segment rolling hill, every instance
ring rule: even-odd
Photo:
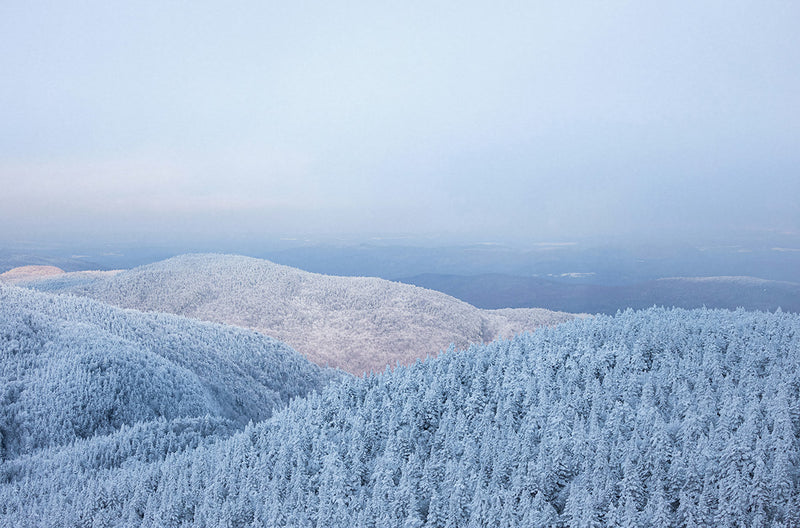
[[[340,368],[355,374],[384,370],[387,365],[408,364],[452,346],[461,348],[572,319],[575,315],[539,309],[503,310],[481,310],[442,293],[376,278],[340,277],[315,274],[257,259],[240,256],[202,254],[181,256],[115,274],[87,278],[86,274],[69,274],[25,284],[38,289],[91,297],[116,306],[171,313],[253,329],[285,342],[316,363]]]
[[[39,283],[48,284],[48,290],[59,290],[86,284],[105,277],[110,277],[120,272],[121,270],[98,271],[92,270],[66,272],[60,268],[53,266],[30,265],[14,268],[0,275],[0,284],[17,285],[24,287]]]
[[[47,265],[28,265],[14,268],[6,272],[0,273],[0,283],[12,284],[28,282],[60,275],[65,273],[65,271],[55,266]]]

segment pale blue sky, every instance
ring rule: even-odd
[[[448,234],[477,239],[497,237],[548,240],[619,235],[678,238],[694,233],[726,235],[744,231],[800,232],[800,2],[259,2],[137,2],[79,1],[12,1],[0,3],[0,240],[66,236],[109,238],[134,234],[171,239],[246,232],[273,238],[301,233]]]

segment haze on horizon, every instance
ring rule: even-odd
[[[731,237],[746,233],[800,234],[800,31],[800,4],[789,2],[513,2],[500,5],[478,2],[330,3],[196,2],[70,3],[48,1],[4,3],[0,8],[0,101],[0,242],[68,237],[107,240],[140,236],[169,241],[236,235],[283,237],[307,233],[449,235],[475,239],[503,237],[553,241],[604,236],[674,239],[690,236]]]

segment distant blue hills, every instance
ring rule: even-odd
[[[398,280],[406,283],[443,292],[480,308],[491,309],[503,307],[514,308],[541,307],[552,310],[579,313],[600,313],[611,314],[627,308],[639,309],[655,306],[694,308],[700,307],[775,311],[778,307],[785,311],[800,312],[800,283],[766,280],[749,277],[679,277],[645,281],[632,284],[613,286],[594,284],[584,281],[558,281],[537,277],[527,277],[498,274],[467,275],[424,274]]]

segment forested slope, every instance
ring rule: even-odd
[[[80,526],[92,520],[95,526],[303,526],[338,527],[591,526],[797,526],[800,522],[798,487],[800,460],[800,317],[793,314],[653,309],[585,319],[460,352],[452,351],[428,361],[380,375],[351,379],[293,403],[286,409],[230,438],[154,461],[137,460],[120,468],[45,475],[21,468],[0,485],[0,524],[7,526]],[[78,464],[84,459],[77,452],[64,457]]]
[[[384,370],[387,365],[407,364],[438,352],[452,344],[460,348],[571,319],[575,315],[539,309],[522,309],[511,312],[479,309],[442,293],[375,278],[339,277],[315,274],[263,260],[234,255],[184,255],[112,275],[98,276],[89,280],[86,274],[66,274],[52,279],[30,283],[31,287],[48,291],[69,292],[98,299],[117,306],[172,313],[254,329],[287,343],[317,364],[339,367],[355,374]]]
[[[164,314],[146,314],[112,307],[90,299],[51,295],[0,285],[0,460],[10,459],[43,447],[64,445],[77,439],[112,433],[123,426],[142,421],[209,416],[227,420],[239,427],[269,417],[274,410],[341,375],[319,368],[282,343],[251,331]]]

